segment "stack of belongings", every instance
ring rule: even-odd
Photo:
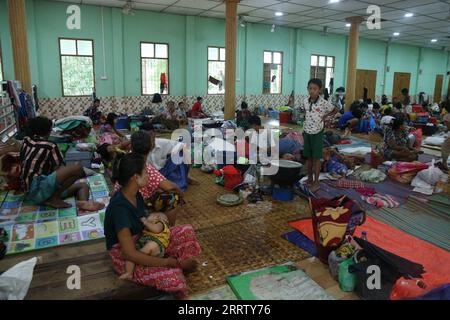
[[[332,199],[320,198],[319,199],[311,198],[309,200],[312,213],[312,219],[314,234],[314,239],[317,249],[318,257],[323,263],[328,264],[328,257],[331,252],[340,246],[348,235],[352,236],[356,227],[364,223],[366,214],[359,204],[346,196],[340,196]]]
[[[55,121],[54,127],[54,131],[58,133],[63,136],[68,135],[74,140],[79,140],[86,139],[89,135],[93,126],[92,120],[88,117],[84,116],[69,116]]]

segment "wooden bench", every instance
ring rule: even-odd
[[[104,240],[82,243],[9,256],[0,261],[0,274],[17,263],[35,256],[41,256],[43,261],[35,266],[33,277],[26,299],[34,300],[39,299],[49,300],[58,299],[64,300],[89,299],[121,300],[132,299],[155,299],[162,298],[163,294],[154,288],[138,285],[128,281],[119,280],[112,267],[111,259],[105,249]],[[71,276],[67,272],[67,268],[72,265],[80,266],[81,276],[81,288],[72,290],[67,289],[67,279]]]

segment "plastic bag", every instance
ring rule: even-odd
[[[417,177],[421,179],[423,181],[432,186],[435,186],[442,178],[445,174],[438,168],[434,166],[434,158],[432,161],[432,165],[428,168],[421,171],[417,174]]]
[[[0,275],[0,300],[23,300],[27,294],[33,275],[33,270],[38,260],[37,256],[30,259],[17,264]]]
[[[352,257],[340,263],[339,268],[339,272],[338,276],[339,284],[340,289],[345,292],[351,292],[355,290],[356,284],[356,275],[349,272],[349,267],[355,263]]]
[[[418,172],[424,169],[428,169],[428,165],[417,162],[398,162],[392,167],[388,171],[388,176],[394,180],[401,183],[407,184],[411,183],[411,182]]]
[[[243,182],[245,183],[252,184],[256,184],[258,177],[258,175],[256,165],[251,165],[248,169],[244,174],[244,178]]]

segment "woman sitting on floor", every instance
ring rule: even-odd
[[[187,288],[186,279],[183,272],[191,271],[196,268],[197,262],[192,258],[200,254],[201,250],[192,226],[188,225],[174,226],[170,228],[170,239],[164,258],[147,255],[136,249],[136,243],[141,235],[144,228],[142,220],[146,215],[144,199],[138,190],[147,185],[147,173],[144,157],[135,153],[131,153],[118,158],[114,164],[113,179],[122,186],[121,190],[114,194],[106,210],[104,228],[107,248],[115,270],[119,274],[124,274],[126,261],[131,261],[136,265],[131,281],[139,284],[153,287],[176,295],[180,298],[184,298],[187,294]]]
[[[410,162],[414,161],[418,159],[418,154],[423,152],[418,151],[411,146],[411,143],[409,138],[409,134],[405,125],[404,117],[399,113],[390,126],[391,127],[386,127],[384,138],[383,152],[385,160],[395,160],[399,161]]]
[[[342,136],[347,137],[351,133],[353,129],[357,128],[359,124],[359,122],[362,116],[362,111],[360,108],[360,103],[356,101],[351,105],[351,110],[344,113],[340,118],[338,123],[338,127],[339,129],[344,131],[344,135]]]
[[[117,118],[118,118],[117,114],[113,113],[109,113],[107,116],[106,122],[101,127],[99,133],[100,133],[99,142],[100,144],[107,143],[114,145],[117,145],[121,143],[125,140],[125,136],[120,132],[116,129]]]
[[[64,166],[64,161],[57,145],[52,142],[48,141],[52,128],[52,121],[44,117],[37,117],[29,120],[27,124],[28,135],[24,139],[20,150],[21,170],[21,183],[27,199],[38,205],[44,205],[56,208],[67,208],[72,206],[61,199],[76,195],[77,197],[77,207],[82,210],[89,211],[96,211],[101,209],[105,206],[101,203],[89,201],[89,186],[85,183],[76,183],[76,181],[92,173],[92,170],[84,168],[78,164],[76,165]]]
[[[165,211],[170,208],[161,208],[157,206],[157,203],[164,202],[161,198],[161,193],[170,194],[174,196],[175,203],[171,203],[172,207],[176,207],[178,205],[183,203],[183,191],[174,183],[168,180],[156,169],[150,164],[146,164],[146,171],[148,178],[146,185],[140,188],[140,191],[147,205],[153,209],[152,211]],[[132,134],[131,139],[132,152],[140,155],[146,159],[154,146],[154,139],[152,139],[148,132],[141,130]],[[168,213],[169,220],[173,222],[175,220],[174,213],[170,214]],[[116,183],[114,190],[116,192],[120,189],[120,185]]]

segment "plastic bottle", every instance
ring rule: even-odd
[[[105,168],[103,163],[101,163],[100,166],[99,170],[101,174],[104,174],[105,172]]]
[[[367,241],[367,232],[366,231],[362,231],[361,238],[366,241]]]

